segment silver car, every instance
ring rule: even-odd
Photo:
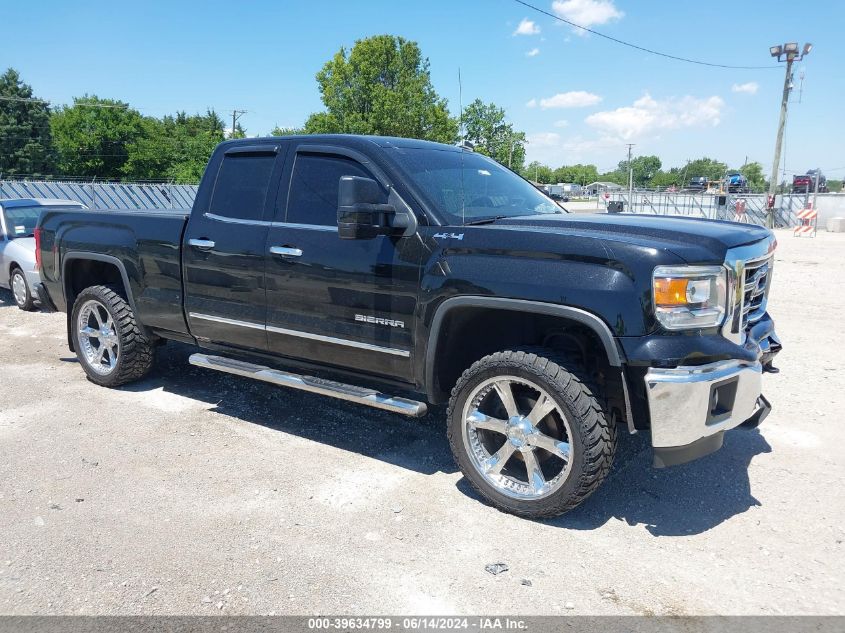
[[[36,298],[33,294],[33,290],[39,281],[39,275],[36,269],[34,230],[41,211],[45,207],[75,209],[86,209],[85,205],[75,201],[50,199],[8,199],[0,201],[0,287],[11,289],[16,305],[23,310],[30,310],[34,308]]]

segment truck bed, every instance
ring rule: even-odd
[[[139,320],[151,331],[165,331],[187,336],[188,332],[182,308],[181,241],[190,211],[179,209],[168,210],[156,209],[128,210],[108,209],[74,211],[48,210],[43,213],[39,222],[41,232],[42,252],[52,252],[53,256],[43,258],[41,275],[43,283],[60,310],[69,310],[67,293],[80,290],[73,288],[73,261],[83,254],[95,254],[100,261],[118,264],[131,290]]]

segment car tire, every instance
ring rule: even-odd
[[[12,269],[10,276],[9,283],[15,302],[19,309],[26,311],[31,311],[35,309],[35,301],[24,274],[18,266]]]
[[[598,488],[610,471],[616,447],[616,427],[604,413],[597,391],[571,361],[556,355],[553,350],[542,348],[499,352],[482,358],[463,373],[452,391],[447,416],[447,434],[456,463],[473,488],[498,509],[528,518],[544,518],[559,515],[576,507]]]
[[[154,360],[154,345],[139,326],[131,306],[115,288],[100,285],[87,288],[76,297],[71,316],[71,331],[77,357],[89,379],[96,384],[107,387],[117,387],[143,378],[151,370]]]

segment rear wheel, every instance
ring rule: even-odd
[[[138,380],[146,375],[153,365],[154,351],[152,343],[139,328],[130,305],[115,289],[105,286],[92,286],[82,291],[76,299],[71,317],[72,330],[76,353],[81,365],[91,381],[101,386],[114,387]]]
[[[32,311],[35,307],[35,302],[22,270],[17,267],[11,270],[10,285],[16,304],[21,310]]]
[[[535,518],[556,516],[576,507],[598,487],[609,472],[616,447],[616,428],[607,419],[594,393],[574,372],[564,367],[565,360],[556,358],[551,350],[499,352],[477,361],[462,375],[452,393],[448,416],[448,431],[451,448],[461,470],[473,487],[499,509],[523,516]]]

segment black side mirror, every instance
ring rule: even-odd
[[[338,210],[337,214],[339,235],[340,239],[370,239],[382,234],[389,233],[391,229],[390,218],[396,213],[393,205],[388,204],[388,193],[374,180],[367,178],[355,176],[341,176],[339,183]]]

